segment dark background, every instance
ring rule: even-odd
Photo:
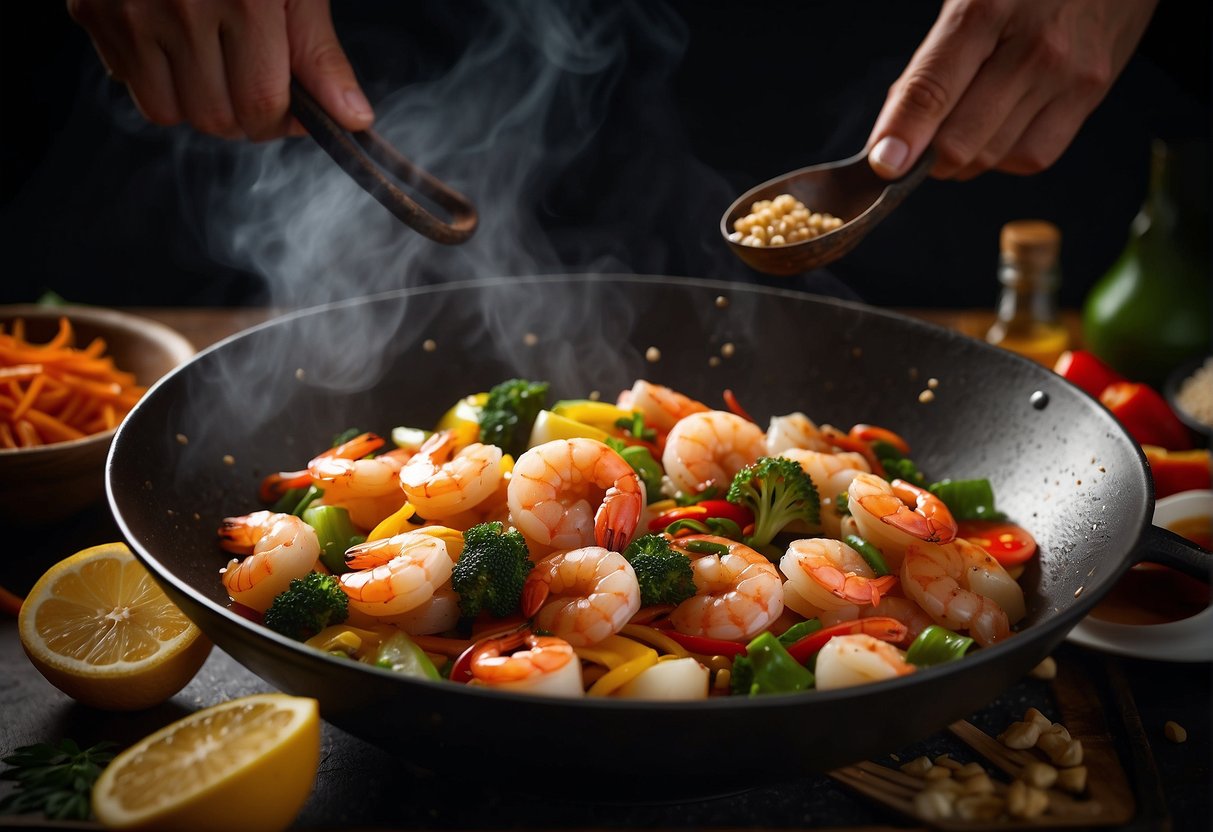
[[[396,271],[334,290],[336,294],[483,275],[500,263],[501,274],[598,268],[769,282],[861,298],[881,305],[983,307],[994,303],[998,230],[1005,221],[1025,217],[1050,218],[1063,229],[1061,303],[1074,308],[1117,255],[1146,192],[1151,138],[1209,137],[1210,5],[1162,0],[1138,54],[1055,167],[1031,178],[989,174],[967,183],[929,181],[831,273],[776,280],[758,275],[731,258],[715,227],[734,194],[781,172],[859,151],[888,88],[936,17],[935,3],[674,2],[658,7],[657,20],[615,11],[621,4],[562,4],[576,21],[606,15],[624,48],[594,122],[586,124],[559,97],[547,117],[550,134],[586,133],[575,153],[537,171],[518,206],[535,219],[524,236],[547,234],[550,251],[525,261],[483,250],[471,267],[420,238],[404,243],[414,255]],[[207,189],[224,185],[232,144],[191,135],[188,128],[129,128],[137,119],[122,87],[107,83],[86,35],[70,21],[61,3],[38,3],[4,7],[2,32],[6,103],[1,224],[6,261],[0,301],[29,301],[50,289],[74,301],[118,305],[247,305],[281,300],[254,267],[214,253]],[[373,103],[394,90],[444,77],[489,17],[483,3],[419,3],[345,2],[333,4],[338,31]],[[492,185],[467,179],[456,163],[440,163],[435,172],[470,192],[484,214],[497,209],[485,193]]]

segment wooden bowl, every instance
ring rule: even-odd
[[[24,449],[0,449],[0,520],[9,525],[36,526],[62,520],[100,500],[104,494],[104,468],[114,429],[80,439]],[[0,305],[0,322],[8,329],[16,318],[24,319],[27,339],[38,344],[49,341],[57,331],[60,317],[65,316],[72,322],[78,348],[87,345],[93,338],[102,337],[117,367],[134,373],[140,385],[148,386],[196,354],[193,345],[179,333],[151,319],[109,309],[79,306]]]

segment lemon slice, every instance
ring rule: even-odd
[[[170,698],[191,680],[205,660],[213,645],[190,620],[174,605],[124,543],[109,543],[86,549],[54,565],[35,583],[21,609],[18,619],[20,641],[32,663],[55,686],[84,705],[110,710],[135,710],[150,707]]]
[[[152,734],[119,754],[100,775],[92,791],[92,811],[106,828],[130,830],[228,829],[249,832],[287,829],[311,793],[319,763],[320,729],[317,700],[274,693],[243,697],[193,713]]]

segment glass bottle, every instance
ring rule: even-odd
[[[1213,282],[1210,278],[1210,231],[1209,143],[1205,140],[1154,142],[1150,186],[1146,201],[1132,226],[1128,243],[1118,260],[1092,288],[1083,304],[1083,339],[1086,347],[1123,375],[1161,387],[1169,371],[1187,361],[1210,351],[1213,323]]]
[[[1069,344],[1068,330],[1059,320],[1057,299],[1060,280],[1059,256],[1060,248],[1060,231],[1054,224],[1041,220],[1017,220],[1003,225],[1000,237],[1000,253],[998,277],[1002,287],[997,309],[997,318],[985,336],[988,342],[1015,352],[1051,368]]]

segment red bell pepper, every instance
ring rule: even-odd
[[[1054,366],[1054,372],[1097,399],[1106,387],[1113,383],[1126,381],[1126,379],[1090,352],[1082,350],[1071,350],[1061,353]]]
[[[1206,449],[1200,449],[1170,452],[1164,448],[1153,445],[1142,445],[1147,458],[1154,483],[1156,500],[1185,491],[1213,488],[1213,453]]]
[[[1186,426],[1181,422],[1161,395],[1144,383],[1122,381],[1109,384],[1099,395],[1099,399],[1112,413],[1138,443],[1160,446],[1169,450],[1187,450],[1192,448],[1192,439]]]
[[[903,455],[909,455],[911,451],[908,442],[902,437],[890,430],[877,426],[860,423],[853,426],[847,434],[852,438],[869,443],[880,441],[890,445]]]
[[[650,521],[648,529],[652,532],[663,531],[674,522],[686,519],[703,521],[709,518],[722,518],[731,520],[743,528],[754,521],[752,512],[747,508],[719,499],[708,499],[690,506],[684,506],[667,511]]]
[[[662,633],[689,651],[704,655],[721,655],[731,657],[746,654],[746,644],[732,641],[701,636],[683,634],[673,629],[663,629]]]
[[[802,664],[821,649],[832,638],[839,635],[862,634],[893,643],[903,642],[909,633],[906,625],[890,617],[874,616],[844,622],[818,630],[804,637],[787,647],[787,652]]]

